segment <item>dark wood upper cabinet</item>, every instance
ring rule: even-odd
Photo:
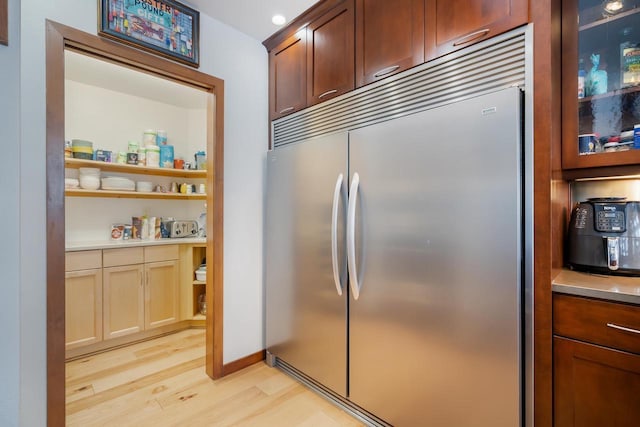
[[[359,87],[372,82],[420,64],[424,62],[424,16],[425,0],[397,0],[393,1],[373,0],[356,0],[356,86]]]
[[[303,29],[283,41],[272,49],[269,53],[269,70],[270,92],[269,96],[270,110],[270,119],[273,120],[306,107],[307,80],[306,59],[306,31]]]
[[[426,59],[430,60],[448,53],[465,47],[477,42],[494,36],[528,22],[528,0],[426,0]]]
[[[310,23],[307,28],[307,104],[312,105],[324,101],[354,89],[354,5],[353,0],[346,0],[319,18]]]
[[[568,177],[586,177],[637,173],[640,162],[640,151],[633,141],[633,129],[640,121],[638,106],[640,102],[640,73],[629,65],[638,61],[638,48],[640,44],[640,9],[632,2],[624,2],[618,13],[608,14],[604,9],[606,3],[596,0],[562,0],[562,166]],[[580,134],[584,136],[580,144]]]

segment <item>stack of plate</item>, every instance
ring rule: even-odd
[[[153,190],[153,183],[148,181],[138,181],[136,184],[136,190],[139,192],[152,192]]]
[[[79,180],[74,178],[65,178],[65,189],[75,189],[79,188]]]
[[[135,191],[135,182],[127,178],[111,176],[112,177],[106,177],[102,179],[102,190],[127,191]]]

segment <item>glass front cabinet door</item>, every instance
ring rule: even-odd
[[[562,163],[564,169],[570,169],[640,164],[640,0],[563,0],[562,54],[563,120],[563,140]]]

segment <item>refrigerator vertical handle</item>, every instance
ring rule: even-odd
[[[337,233],[338,227],[338,218],[340,197],[343,181],[343,174],[339,174],[336,183],[334,191],[332,210],[331,236],[332,265],[334,281],[338,295],[342,296],[342,283],[339,270],[338,253],[338,237]]]
[[[350,188],[347,217],[347,256],[349,276],[350,285],[353,296],[355,300],[358,300],[361,286],[358,280],[356,261],[355,238],[355,225],[356,203],[358,194],[359,182],[359,175],[356,171],[353,176]]]

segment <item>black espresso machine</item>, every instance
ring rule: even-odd
[[[577,204],[573,210],[569,226],[567,246],[567,263],[571,268],[584,271],[611,274],[640,275],[640,202],[634,201],[627,201],[622,197],[611,197],[609,198],[592,198]]]

